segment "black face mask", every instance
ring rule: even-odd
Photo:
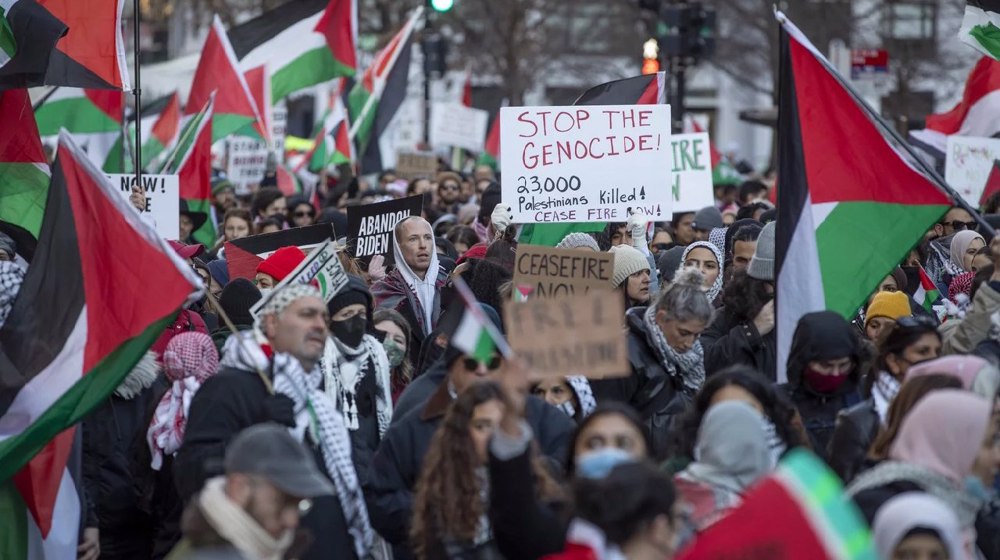
[[[334,336],[344,344],[350,348],[356,348],[360,346],[367,327],[367,319],[366,314],[362,313],[341,321],[330,321],[330,329]]]

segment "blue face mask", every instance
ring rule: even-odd
[[[979,477],[971,475],[965,477],[964,482],[965,491],[969,494],[983,501],[989,501],[992,497],[992,491],[988,488],[986,486]]]
[[[635,461],[635,458],[629,453],[618,448],[609,446],[597,450],[585,452],[577,457],[576,462],[576,475],[580,477],[591,479],[602,479],[606,477],[614,467],[621,464]]]

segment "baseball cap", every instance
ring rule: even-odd
[[[319,470],[313,457],[304,445],[292,437],[286,428],[274,423],[264,423],[254,425],[240,432],[229,445],[226,452],[224,463],[226,473],[235,473],[259,475],[287,494],[299,498],[311,498],[336,494],[333,485]]]

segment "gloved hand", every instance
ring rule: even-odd
[[[294,403],[288,396],[281,394],[275,394],[267,397],[263,402],[263,408],[258,421],[261,422],[273,422],[293,428],[296,424],[295,418]]]
[[[491,225],[498,236],[504,232],[511,224],[513,220],[513,216],[509,207],[502,204],[497,204],[491,215]]]
[[[640,209],[636,209],[634,213],[627,218],[626,225],[626,230],[632,238],[632,246],[641,251],[648,250],[647,239],[646,240],[647,226],[649,221],[647,215]]]

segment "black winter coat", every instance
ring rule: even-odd
[[[632,373],[626,377],[590,381],[592,390],[597,402],[612,401],[624,402],[634,408],[647,423],[653,442],[653,456],[658,457],[667,452],[669,433],[675,418],[683,412],[691,400],[682,390],[681,382],[670,375],[660,361],[656,352],[648,343],[642,317],[647,307],[629,309],[626,315],[628,355]]]
[[[536,490],[531,465],[531,451],[530,447],[525,452],[507,461],[500,460],[490,452],[488,468],[491,482],[490,511],[490,520],[497,547],[506,558],[532,560],[551,554],[557,554],[563,550],[568,526],[568,518],[555,508],[537,501],[535,494]]]
[[[700,339],[704,348],[706,374],[709,376],[727,367],[738,364],[749,366],[760,372],[772,382],[776,380],[777,359],[776,346],[776,336],[774,330],[763,336],[759,334],[752,321],[738,321],[723,307],[709,327],[703,332]]]
[[[865,469],[867,453],[880,429],[880,420],[873,399],[869,398],[841,412],[837,416],[827,452],[829,458],[828,463],[846,485],[860,472]]]
[[[223,368],[220,372],[206,381],[192,399],[183,443],[175,458],[174,467],[177,487],[183,499],[187,500],[200,489],[206,479],[223,474],[223,462],[226,446],[237,433],[251,425],[269,421],[264,402],[270,395],[257,373],[231,368]],[[312,534],[313,543],[301,558],[305,560],[336,559],[355,559],[356,553],[339,500],[335,495],[313,499],[313,507],[301,521],[301,526]],[[305,443],[313,452],[320,470],[329,477],[319,446],[311,441],[307,435]]]
[[[365,490],[372,525],[381,536],[394,546],[394,555],[397,560],[412,558],[408,541],[408,536],[413,506],[413,492],[420,474],[423,458],[451,400],[446,383],[442,382],[424,406],[414,410],[391,425],[374,458],[373,469]],[[575,428],[573,421],[559,410],[530,394],[526,400],[525,418],[535,434],[535,438],[542,453],[562,464],[571,435]]]

